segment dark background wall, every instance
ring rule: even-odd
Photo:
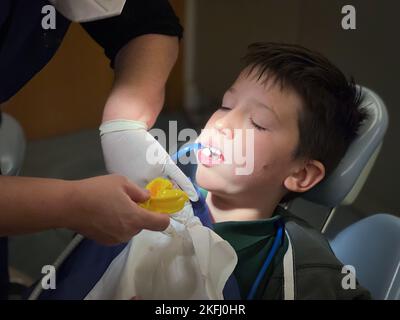
[[[192,6],[193,25],[186,37],[191,37],[190,59],[191,67],[189,77],[193,80],[192,89],[198,97],[196,101],[188,102],[186,107],[203,111],[201,113],[205,119],[222,96],[224,91],[234,79],[240,69],[239,59],[243,55],[248,44],[255,41],[275,41],[297,43],[319,51],[324,54],[348,75],[353,75],[359,84],[369,87],[380,95],[386,104],[390,118],[390,123],[383,148],[365,186],[354,205],[356,209],[366,214],[380,212],[400,213],[398,180],[400,180],[398,165],[400,161],[399,141],[400,133],[400,98],[398,89],[400,69],[400,43],[398,33],[400,29],[400,2],[389,0],[378,1],[374,0],[341,1],[291,0],[217,0],[204,0],[200,1],[189,1]],[[343,30],[341,26],[342,15],[341,8],[349,3],[356,8],[356,30]]]

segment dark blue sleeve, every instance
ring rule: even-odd
[[[44,16],[41,9],[49,3],[44,0],[36,0],[32,1],[20,0],[0,0],[0,103],[5,102],[21,89],[30,79],[46,65],[53,56],[59,47],[69,26],[70,22],[61,15],[57,13],[56,20],[56,29],[50,29],[46,30],[42,28],[42,20]]]

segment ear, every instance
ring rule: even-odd
[[[303,167],[289,176],[284,180],[284,185],[287,190],[294,192],[302,193],[307,191],[313,187],[323,179],[325,175],[325,168],[323,164],[319,161],[315,160],[309,160]]]

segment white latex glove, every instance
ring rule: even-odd
[[[109,172],[126,176],[141,187],[145,187],[147,183],[157,177],[166,177],[173,181],[186,193],[192,201],[198,201],[198,196],[190,180],[176,165],[166,151],[161,145],[147,130],[146,124],[140,121],[128,120],[111,120],[103,123],[100,128],[101,141],[106,167]],[[158,158],[153,158],[155,153]]]

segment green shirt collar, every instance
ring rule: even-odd
[[[216,223],[213,225],[215,233],[222,235],[224,239],[228,241],[237,253],[258,243],[267,241],[276,231],[276,223],[282,217],[279,215],[274,215],[272,218],[250,221],[232,221]]]

